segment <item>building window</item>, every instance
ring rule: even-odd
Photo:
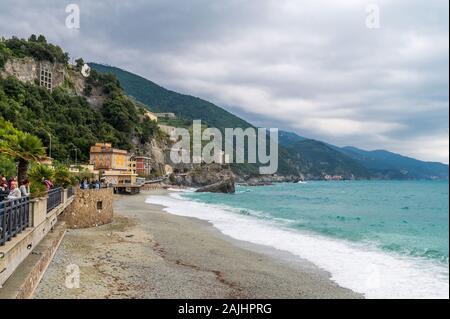
[[[49,70],[42,68],[40,70],[40,86],[44,87],[51,91],[52,89],[52,74]]]
[[[97,210],[100,210],[98,211],[102,210],[102,201],[97,201]]]

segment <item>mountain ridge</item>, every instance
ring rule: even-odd
[[[280,130],[279,139],[281,173],[287,175],[299,175],[304,178],[318,179],[328,175],[341,175],[345,178],[356,179],[448,179],[448,165],[440,163],[426,162],[383,150],[378,151],[388,154],[388,159],[383,159],[378,156],[373,157],[377,155],[376,151],[365,151],[351,146],[345,147],[340,147],[300,136],[296,133]],[[127,94],[146,105],[153,111],[160,112],[172,112],[179,116],[189,120],[200,119],[210,126],[222,129],[226,127],[255,127],[251,124],[221,107],[200,98],[191,95],[183,94],[167,89],[143,77],[117,67],[96,63],[89,63],[91,67],[101,73],[113,73],[117,78]],[[402,159],[403,163],[394,163]]]

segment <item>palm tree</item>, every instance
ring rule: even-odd
[[[26,178],[28,167],[30,162],[38,161],[46,157],[45,149],[40,139],[37,137],[28,133],[23,132],[16,129],[8,122],[0,118],[0,131],[3,135],[0,139],[0,151],[5,154],[10,156],[18,162],[18,180],[21,181]]]
[[[19,141],[18,145],[16,152],[16,156],[14,156],[18,162],[18,180],[21,181],[26,177],[29,164],[31,161],[34,162],[38,161],[46,157],[46,153],[41,141],[39,138],[28,133],[24,133],[19,136]]]

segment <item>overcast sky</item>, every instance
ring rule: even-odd
[[[33,33],[45,35],[49,41],[62,46],[72,57],[114,65],[145,77],[169,89],[207,99],[259,126],[275,127],[342,146],[351,145],[366,149],[386,149],[425,160],[448,162],[449,154],[449,4],[448,0],[434,1],[391,0],[387,1],[328,0],[210,0],[82,1],[0,0],[0,35],[26,37]],[[66,4],[78,4],[80,9],[80,29],[66,28]],[[376,11],[367,4],[376,4],[379,9],[379,28],[368,28],[376,25]]]

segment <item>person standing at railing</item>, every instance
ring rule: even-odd
[[[15,181],[11,181],[10,192],[7,198],[7,199],[11,200],[20,199],[21,197],[21,192],[19,188],[17,188],[17,182]]]
[[[9,192],[9,189],[6,178],[3,176],[1,176],[0,183],[0,202],[4,200],[8,196]]]
[[[44,179],[44,184],[46,185],[47,191],[48,191],[53,188],[54,185],[53,184],[51,181],[46,179],[45,181]]]
[[[25,197],[30,195],[30,191],[29,189],[30,183],[28,179],[24,179],[22,182],[22,184],[19,189],[20,189],[21,193],[22,196]]]
[[[10,190],[11,188],[11,184],[14,182],[18,183],[17,182],[17,176],[14,177],[13,175],[8,181],[8,185]],[[17,187],[17,184],[16,185]]]

